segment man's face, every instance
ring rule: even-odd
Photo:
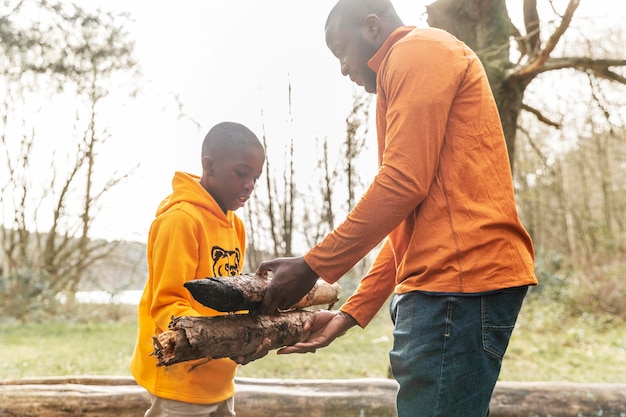
[[[352,81],[358,85],[363,87],[368,93],[376,93],[376,73],[370,69],[367,64],[370,58],[376,53],[377,49],[367,42],[359,28],[341,24],[341,22],[336,21],[327,26],[326,31],[326,42],[328,47],[335,57],[339,60],[341,72],[344,76],[349,76]]]
[[[224,211],[234,211],[244,206],[254,189],[256,182],[261,175],[265,159],[264,150],[254,147],[242,148],[240,152],[227,152],[209,160],[203,160],[203,165],[207,181],[203,186],[209,192]]]

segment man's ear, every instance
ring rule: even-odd
[[[365,17],[361,27],[362,35],[367,42],[373,45],[379,46],[379,38],[382,32],[380,18],[374,14],[370,14]]]

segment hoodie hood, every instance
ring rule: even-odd
[[[180,203],[187,203],[202,207],[210,212],[210,214],[221,220],[231,223],[233,214],[230,210],[225,214],[210,193],[204,189],[200,183],[200,177],[196,175],[182,172],[175,172],[172,182],[172,193],[161,202],[157,209],[156,216],[163,214],[174,206]]]

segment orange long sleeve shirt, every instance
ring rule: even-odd
[[[429,28],[401,27],[393,33],[369,62],[370,68],[377,73],[376,123],[377,127],[379,170],[372,184],[346,220],[305,256],[306,263],[327,282],[335,282],[385,238],[384,243],[368,274],[362,279],[358,289],[341,308],[354,317],[361,326],[366,326],[391,293],[422,291],[441,293],[480,293],[506,288],[536,284],[532,243],[518,217],[507,150],[497,108],[484,69],[477,56],[464,44],[445,31]]]

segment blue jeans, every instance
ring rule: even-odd
[[[394,296],[390,306],[391,316],[394,323],[394,342],[390,357],[392,372],[399,385],[397,397],[398,417],[485,417],[489,415],[489,404],[501,367],[503,356],[507,348],[518,314],[527,291],[527,286],[499,291],[488,295],[470,296],[429,295],[421,292],[413,292]]]

